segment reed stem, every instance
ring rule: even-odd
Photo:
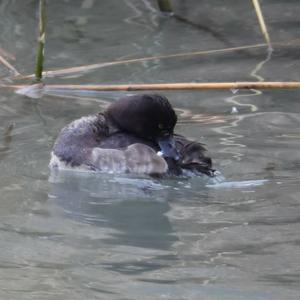
[[[46,0],[40,0],[39,3],[39,28],[38,47],[36,60],[35,75],[35,81],[40,82],[42,78],[43,69],[44,57],[45,38],[46,20]]]

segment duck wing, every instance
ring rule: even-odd
[[[106,149],[97,147],[93,148],[89,159],[87,163],[92,169],[110,173],[125,173],[148,174],[152,175],[159,174],[163,174],[167,172],[168,166],[166,162],[162,157],[158,156],[154,150],[148,146],[140,143],[136,143],[122,149]]]

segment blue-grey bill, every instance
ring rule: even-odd
[[[180,155],[176,147],[176,144],[174,139],[173,136],[167,136],[158,139],[158,143],[160,147],[162,154],[163,157],[168,157],[178,160],[180,159]]]

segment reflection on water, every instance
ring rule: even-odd
[[[172,230],[169,222],[165,214],[169,210],[168,195],[163,199],[153,199],[157,191],[169,188],[148,179],[121,178],[117,180],[113,177],[105,175],[100,176],[94,175],[86,175],[86,178],[82,178],[82,175],[72,176],[72,174],[62,174],[61,172],[57,174],[52,174],[51,182],[52,182],[50,194],[57,205],[61,206],[68,217],[73,218],[78,221],[99,226],[103,228],[107,227],[114,232],[111,237],[101,241],[105,243],[128,245],[135,247],[165,249],[169,249],[177,237],[172,235]]]
[[[215,180],[199,177],[157,180],[147,177],[62,172],[50,174],[47,166],[52,145],[60,129],[73,119],[100,111],[122,94],[117,92],[98,93],[92,92],[47,91],[42,99],[36,100],[1,89],[0,98],[0,241],[0,299],[11,299],[246,299],[299,299],[300,292],[299,253],[299,197],[300,135],[299,92],[290,90],[266,91],[237,91],[165,92],[180,116],[176,131],[206,144],[221,175]],[[174,9],[182,18],[168,19],[157,14],[155,0],[67,1],[49,1],[46,69],[55,69],[132,58],[215,49],[261,43],[262,39],[250,2],[224,1],[173,1]],[[192,56],[113,66],[57,78],[49,78],[47,82],[64,83],[121,83],[201,81],[272,80],[299,80],[298,47],[294,43],[298,33],[298,1],[265,1],[263,6],[274,48],[271,58],[263,47],[196,57]],[[0,4],[0,23],[3,29],[0,38],[0,48],[5,50],[7,59],[23,74],[32,74],[35,54],[31,46],[35,44],[35,1],[28,0],[20,1],[2,0]],[[0,77],[7,77],[10,73],[1,63]],[[237,113],[231,113],[234,106]]]

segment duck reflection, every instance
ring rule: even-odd
[[[62,208],[65,215],[79,222],[87,223],[104,228],[107,228],[110,233],[108,238],[101,239],[101,243],[124,246],[130,246],[166,250],[171,248],[174,242],[178,240],[174,232],[166,214],[170,209],[168,201],[171,196],[167,191],[169,188],[160,184],[152,179],[142,178],[118,177],[106,174],[92,175],[73,174],[61,172],[52,173],[50,178],[51,186],[51,197]]]

